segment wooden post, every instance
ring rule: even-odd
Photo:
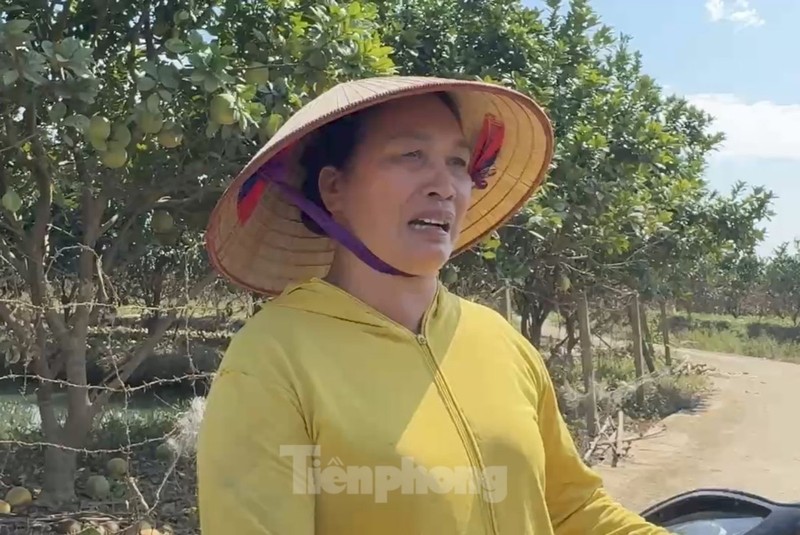
[[[643,351],[643,358],[649,372],[654,373],[656,372],[655,363],[655,354],[649,329],[647,322],[647,313],[646,308],[640,305],[640,320],[643,344],[642,343]]]
[[[669,328],[666,305],[666,299],[661,299],[660,302],[661,324],[665,355],[665,361],[667,366],[671,366],[672,364],[670,343],[669,336]]]
[[[614,452],[612,460],[612,467],[617,467],[619,459],[622,454],[624,430],[624,414],[621,408],[618,412],[618,418],[616,436],[615,444],[613,450]]]
[[[505,299],[506,318],[508,322],[513,324],[513,317],[512,294],[512,290],[510,285],[506,283],[505,288]]]
[[[586,395],[585,400],[587,431],[591,437],[597,434],[599,425],[595,384],[595,378],[592,353],[592,347],[587,295],[584,291],[578,297],[578,318],[580,337],[583,378]]]
[[[631,325],[633,333],[633,353],[635,368],[637,385],[636,390],[636,399],[638,404],[644,405],[644,391],[642,382],[643,378],[643,360],[642,337],[639,302],[639,298],[638,293],[634,293],[629,312]]]
[[[254,296],[250,293],[245,293],[245,313],[247,318],[252,317],[255,313],[255,301]]]

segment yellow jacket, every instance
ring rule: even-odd
[[[489,308],[459,298],[441,287],[418,336],[332,285],[317,279],[291,288],[263,308],[234,337],[209,393],[198,445],[199,506],[202,535],[453,535],[665,535],[669,532],[652,526],[608,498],[600,478],[583,464],[559,412],[552,384],[540,355],[511,325]]]

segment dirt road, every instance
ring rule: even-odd
[[[712,376],[715,389],[705,406],[692,413],[677,413],[665,419],[666,433],[634,444],[630,455],[616,468],[597,466],[611,494],[626,506],[638,511],[662,499],[684,491],[702,487],[726,487],[749,491],[777,500],[800,501],[800,365],[745,357],[684,350],[682,354],[694,361],[707,363],[718,370]]]

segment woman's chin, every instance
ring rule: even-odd
[[[407,254],[398,254],[396,262],[390,262],[394,267],[406,273],[418,276],[429,276],[438,277],[439,273],[442,268],[449,260],[452,253],[452,248],[448,247],[423,247],[408,251]]]

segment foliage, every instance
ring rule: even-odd
[[[739,256],[729,255],[725,256],[717,263],[704,266],[704,270],[697,270],[692,280],[694,295],[689,306],[688,302],[685,306],[692,311],[729,314],[735,317],[746,315],[764,316],[770,314],[782,318],[788,318],[795,327],[800,320],[800,242],[796,241],[792,244],[786,243],[780,245],[769,258],[761,258],[751,253]]]
[[[758,188],[743,197],[739,186],[728,198],[711,193],[702,178],[706,157],[723,138],[711,130],[711,117],[676,96],[667,96],[643,70],[640,55],[630,49],[626,37],[616,37],[584,0],[574,0],[567,7],[557,0],[548,1],[546,10],[530,10],[513,1],[437,2],[414,0],[397,4],[389,2],[381,4],[398,67],[405,72],[481,78],[528,92],[544,105],[556,126],[556,157],[545,187],[513,220],[485,243],[480,255],[460,257],[446,274],[452,285],[465,293],[490,295],[505,284],[512,285],[525,334],[538,343],[543,322],[554,309],[569,317],[573,316],[572,295],[585,287],[594,293],[639,291],[645,299],[669,296],[684,287],[693,267],[748,253],[761,238],[755,224],[768,215],[769,194]]]
[[[173,0],[135,4],[100,2],[68,2],[58,11],[40,3],[21,3],[6,9],[0,21],[0,178],[1,213],[0,257],[15,270],[9,274],[11,291],[20,305],[0,305],[0,318],[12,328],[19,351],[34,373],[49,380],[64,376],[70,384],[67,417],[62,424],[52,412],[43,417],[43,430],[49,442],[77,448],[85,441],[93,420],[110,391],[90,396],[86,384],[86,344],[88,329],[101,318],[103,309],[140,296],[153,306],[180,298],[185,301],[208,282],[198,241],[210,208],[230,177],[296,108],[341,79],[393,73],[392,50],[381,42],[376,8],[368,3],[327,1],[322,4],[294,1],[274,1],[235,3],[211,0],[189,3]],[[75,467],[74,453],[53,449],[46,458],[45,499],[60,501],[74,498],[74,482],[70,470],[52,470],[56,461]],[[149,326],[151,337],[129,353],[117,378],[108,378],[112,387],[129,377],[175,318],[173,311]],[[46,413],[53,383],[43,383],[39,400]],[[165,274],[181,273],[165,284]]]
[[[795,240],[791,249],[788,244],[781,245],[770,260],[766,264],[763,274],[767,293],[771,301],[771,311],[781,317],[789,316],[796,327],[800,318],[800,240]]]

